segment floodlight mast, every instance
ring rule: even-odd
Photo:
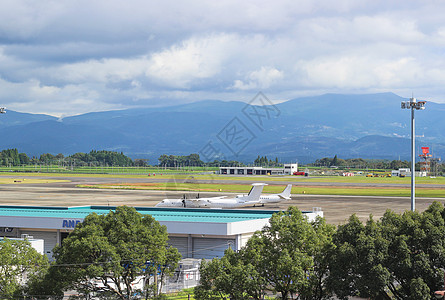
[[[401,108],[411,109],[411,211],[415,211],[415,125],[414,110],[424,110],[426,101],[416,101],[416,98],[412,97],[409,101],[405,101],[401,102]]]

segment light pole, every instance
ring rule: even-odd
[[[411,109],[411,211],[415,211],[415,125],[414,110],[424,110],[426,101],[416,101],[416,98],[412,97],[409,101],[401,101],[401,109]]]

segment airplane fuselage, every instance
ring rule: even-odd
[[[207,198],[185,199],[185,195],[183,199],[165,199],[158,203],[155,207],[174,207],[197,208],[235,208],[253,205],[260,203],[260,199],[261,193],[265,184],[263,183],[254,183],[248,195],[239,195],[233,198],[227,198],[224,196]]]

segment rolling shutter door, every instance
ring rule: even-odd
[[[211,259],[215,257],[224,257],[224,251],[230,247],[234,249],[236,244],[234,239],[227,239],[205,238],[193,238],[193,258],[200,258]]]
[[[188,242],[188,238],[186,237],[169,237],[168,244],[178,249],[178,250],[182,256],[182,258],[187,258]]]
[[[53,253],[52,251],[55,246],[56,246],[57,240],[57,232],[34,231],[23,230],[25,231],[21,231],[21,234],[27,234],[32,237],[36,239],[43,239],[44,241],[44,252],[47,256],[50,261],[52,260]]]

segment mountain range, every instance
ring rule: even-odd
[[[284,162],[297,161],[307,163],[323,157],[358,158],[395,159],[410,160],[410,111],[401,109],[400,102],[409,100],[390,93],[352,95],[327,94],[319,96],[299,98],[276,104],[265,102],[260,105],[249,105],[244,102],[209,100],[174,106],[95,112],[59,119],[50,115],[22,113],[8,110],[6,114],[0,116],[0,149],[15,148],[32,156],[47,153],[68,155],[78,152],[88,152],[92,150],[109,150],[122,152],[133,158],[148,158],[151,164],[157,164],[157,158],[162,154],[187,155],[191,153],[200,153],[202,160],[229,159],[251,162],[259,155],[278,159]],[[416,111],[417,152],[423,146],[429,147],[435,157],[445,157],[445,104],[427,102],[425,111]]]

